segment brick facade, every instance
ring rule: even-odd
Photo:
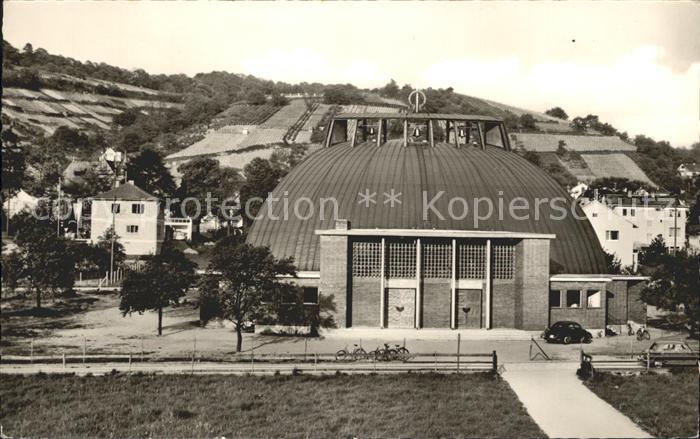
[[[549,285],[550,241],[545,239],[527,239],[521,241],[516,247],[516,290],[519,296],[514,302],[514,307],[516,303],[522,304],[518,309],[523,311],[513,312],[518,317],[514,319],[516,329],[536,330],[545,328],[548,322],[548,295]]]
[[[348,295],[352,312],[348,321],[348,326],[357,327],[379,327],[380,323],[379,312],[380,314],[380,295],[381,287],[379,278],[352,278],[352,283]]]
[[[555,282],[551,282],[550,291],[559,291],[561,296],[560,302],[561,307],[550,307],[550,324],[557,321],[568,320],[577,322],[585,328],[599,330],[606,328],[607,303],[606,296],[608,295],[607,282],[603,281],[597,282],[564,282],[559,281]],[[590,290],[593,291],[599,290],[601,294],[600,307],[589,308],[586,299],[586,292]],[[567,307],[566,300],[567,291],[578,291],[579,295],[580,305],[575,308]]]
[[[528,330],[541,330],[557,320],[573,320],[590,329],[603,329],[608,324],[622,324],[629,320],[644,321],[646,307],[638,298],[644,282],[618,279],[585,282],[573,281],[550,281],[550,243],[548,239],[529,238],[517,241],[515,246],[513,279],[492,279],[491,284],[491,327],[496,328],[514,328]],[[352,277],[350,248],[347,236],[337,235],[331,236],[321,235],[321,248],[320,295],[332,296],[335,307],[335,319],[338,327],[370,327],[391,326],[387,309],[389,300],[388,296],[389,280],[385,281],[383,293],[380,277]],[[419,290],[421,305],[419,316],[422,328],[449,328],[451,323],[452,292],[450,279],[422,279]],[[458,328],[482,328],[486,320],[486,292],[477,288],[457,289],[456,318]],[[574,309],[566,306],[566,290],[580,290],[580,306]],[[586,296],[588,290],[601,290],[600,307],[588,307]],[[549,290],[561,290],[561,307],[550,309]],[[385,301],[384,316],[380,319],[382,293]],[[471,315],[467,316],[462,308],[470,308]],[[481,303],[473,302],[480,297]]]
[[[348,240],[347,236],[322,236],[320,240],[320,246],[321,254],[320,269],[321,277],[319,294],[322,294],[327,297],[331,297],[335,305],[334,319],[339,328],[347,327],[348,317],[352,315],[352,308],[348,306],[347,300],[348,290],[349,269],[348,260]]]

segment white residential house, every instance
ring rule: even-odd
[[[700,175],[700,164],[693,162],[695,163],[683,164],[679,165],[677,169],[679,176],[683,179],[691,179],[696,177]]]
[[[595,231],[601,245],[606,252],[615,254],[623,266],[632,266],[636,268],[637,262],[637,254],[638,246],[636,242],[638,235],[637,230],[638,228],[633,222],[617,213],[603,202],[596,200],[592,200],[583,205],[583,209]]]
[[[98,241],[109,228],[114,227],[120,243],[123,245],[127,256],[138,256],[158,254],[164,238],[164,217],[159,205],[159,199],[136,186],[130,181],[92,198],[91,215],[90,242],[94,243]]]
[[[676,197],[651,197],[607,196],[604,200],[614,211],[632,222],[638,227],[636,241],[643,247],[648,246],[658,235],[662,236],[668,248],[686,248],[686,224],[688,216],[688,209],[687,205],[680,203]]]

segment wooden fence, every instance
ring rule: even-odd
[[[150,371],[155,372],[173,367],[182,371],[184,363],[193,373],[214,370],[218,373],[260,373],[280,371],[317,372],[380,372],[384,373],[416,371],[435,372],[484,371],[498,372],[498,359],[496,351],[489,353],[442,353],[436,352],[412,353],[404,360],[381,361],[375,357],[359,360],[336,360],[336,353],[291,353],[285,354],[273,353],[257,353],[253,352],[241,353],[224,358],[210,358],[198,355],[159,357],[135,353],[123,354],[44,355],[3,355],[0,360],[3,365],[22,366],[32,365],[41,366],[59,366],[67,370],[82,365],[98,365],[105,369],[122,369],[137,370],[139,365],[144,366]]]
[[[581,351],[580,356],[581,369],[591,368],[598,371],[643,370],[649,371],[651,368],[660,367],[697,367],[700,359],[697,352],[685,354],[670,354],[647,352],[603,354],[596,354],[594,359],[593,355]]]

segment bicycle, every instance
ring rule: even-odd
[[[336,361],[344,361],[349,359],[353,361],[363,360],[368,356],[367,352],[360,346],[358,344],[354,344],[354,348],[352,352],[347,350],[347,346],[343,349],[337,351],[335,357]]]
[[[397,344],[394,345],[394,348],[389,347],[389,343],[384,343],[384,347],[379,347],[373,351],[368,354],[370,358],[372,358],[377,361],[407,361],[410,356],[410,352],[406,348],[401,346]]]
[[[631,324],[627,323],[628,331],[628,335],[636,335],[636,337],[637,341],[648,340],[650,340],[650,334],[646,327],[642,326],[641,326],[635,331]]]

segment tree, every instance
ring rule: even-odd
[[[162,155],[158,152],[149,148],[144,148],[137,155],[130,159],[127,165],[127,174],[132,181],[139,187],[148,192],[162,199],[172,196],[175,192],[175,184],[171,174],[164,164]]]
[[[540,156],[537,152],[533,151],[525,151],[523,154],[523,158],[534,164],[539,167],[541,166],[541,160]]]
[[[530,114],[525,113],[527,114],[522,114],[519,119],[520,124],[524,129],[531,130],[538,130],[536,123],[537,122],[535,118]]]
[[[2,268],[1,272],[2,276],[2,283],[8,287],[13,294],[19,283],[24,276],[25,264],[20,251],[12,251],[2,254]]]
[[[242,328],[245,323],[264,316],[269,310],[264,303],[273,301],[275,297],[290,287],[277,278],[282,275],[295,276],[296,272],[291,258],[278,260],[272,255],[267,247],[255,247],[241,241],[236,237],[221,239],[212,252],[212,258],[207,272],[200,285],[200,297],[202,302],[213,304],[213,314],[203,316],[205,321],[216,318],[228,320],[234,323],[237,338],[236,351],[240,353],[242,346]]]
[[[613,253],[608,252],[604,250],[605,261],[606,259],[607,274],[622,274],[622,267],[620,259]]]
[[[151,310],[158,312],[158,324],[157,328],[158,336],[162,335],[163,309],[167,306],[178,304],[180,299],[186,295],[187,291],[195,281],[194,263],[187,259],[185,255],[174,246],[171,241],[164,241],[160,253],[149,258],[143,271],[139,272],[133,271],[129,272],[125,278],[120,294],[121,298],[119,308],[123,316],[137,311],[140,315],[145,311]]]
[[[96,246],[101,251],[95,255],[106,255],[106,259],[99,259],[95,262],[101,270],[108,271],[112,269],[112,245],[113,243],[113,262],[115,268],[121,266],[126,259],[126,255],[123,245],[119,242],[119,238],[118,234],[114,233],[112,228],[110,227],[99,237]],[[115,242],[112,243],[112,237]]]
[[[698,257],[683,250],[673,255],[667,253],[660,255],[650,281],[641,292],[641,297],[643,301],[669,311],[675,311],[682,305],[687,317],[692,321],[700,320],[700,289]]]
[[[632,180],[622,177],[602,177],[604,178],[599,178],[590,183],[588,190],[590,192],[597,190],[601,194],[625,194],[629,191],[635,192],[641,189],[644,190],[651,190],[652,188],[647,184],[638,180]]]
[[[275,106],[283,106],[288,104],[288,99],[284,96],[280,94],[274,94],[271,100],[271,104]]]
[[[199,207],[189,202],[185,204],[186,214],[198,220],[197,215],[210,213],[222,216],[221,208],[224,201],[228,200],[227,205],[232,205],[230,200],[236,196],[241,185],[241,177],[235,169],[220,166],[218,161],[210,158],[199,158],[180,166],[179,170],[182,174],[182,179],[178,194],[181,199],[193,198],[199,201]],[[206,198],[215,198],[216,202],[212,206],[207,206]],[[210,212],[204,210],[209,208]]]
[[[2,141],[1,158],[2,156],[2,195],[8,199],[12,197],[22,188],[25,172],[25,158],[22,150],[19,146],[18,136],[10,129],[1,132],[0,136]]]
[[[400,90],[395,80],[391,78],[390,82],[385,85],[380,91],[380,95],[391,98],[398,98]]]
[[[244,172],[245,182],[242,186],[240,199],[241,205],[245,211],[244,219],[248,224],[257,215],[264,201],[268,195],[277,185],[283,174],[283,170],[278,167],[273,165],[270,161],[260,158],[255,158],[244,167]]]
[[[249,104],[256,105],[261,105],[266,103],[267,101],[264,93],[259,90],[252,90],[246,94],[246,100]]]
[[[31,213],[17,215],[15,221],[17,229],[15,241],[21,251],[20,256],[24,266],[23,273],[29,285],[29,289],[34,292],[36,300],[36,308],[41,308],[42,297],[48,294],[55,294],[60,290],[66,291],[73,288],[75,277],[75,263],[67,240],[57,236],[54,227],[55,223],[34,218]]]
[[[136,109],[127,109],[113,117],[112,122],[120,126],[129,126],[135,123],[141,114],[140,110]]]
[[[662,235],[659,235],[653,239],[649,246],[639,252],[638,260],[643,272],[648,272],[652,271],[665,260],[665,258],[668,254],[668,249]]]
[[[545,112],[547,115],[558,118],[563,120],[567,120],[568,119],[568,115],[567,114],[562,108],[557,106],[550,109]]]

